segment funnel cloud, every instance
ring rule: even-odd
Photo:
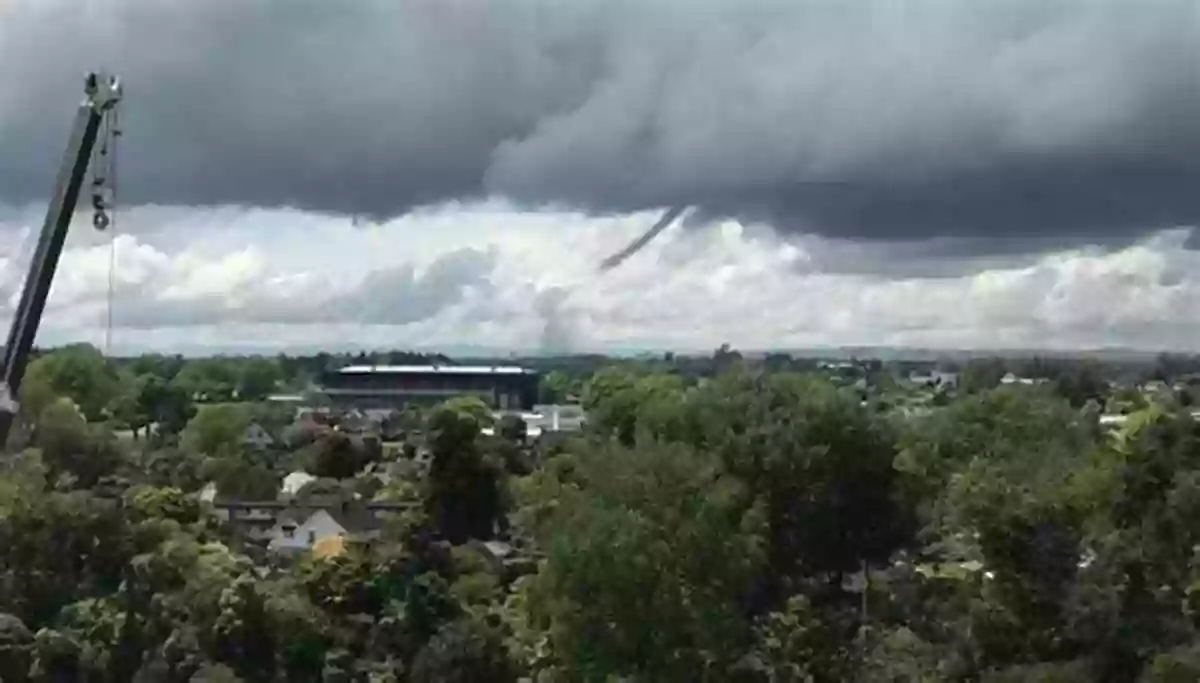
[[[605,259],[601,265],[601,270],[606,271],[615,267],[643,248],[647,244],[668,227],[682,214],[686,207],[675,207],[670,209],[645,233],[640,236],[620,251]]]

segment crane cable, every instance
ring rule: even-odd
[[[116,247],[117,226],[116,222],[117,164],[117,147],[116,138],[122,134],[119,124],[119,108],[114,108],[108,117],[110,141],[112,146],[109,151],[110,170],[111,204],[109,208],[111,213],[109,231],[109,264],[106,303],[105,355],[110,355],[112,351],[113,310],[114,306],[117,258]]]
[[[109,236],[109,258],[105,313],[104,348],[105,356],[112,353],[111,341],[113,326],[113,305],[115,296],[116,262],[116,206],[115,200],[117,188],[117,139],[122,133],[119,120],[119,106],[114,106],[103,118],[100,131],[101,142],[93,156],[93,227],[99,231],[107,231]]]

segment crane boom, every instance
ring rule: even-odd
[[[4,360],[0,373],[0,449],[5,445],[18,408],[16,400],[29,356],[33,346],[67,233],[105,116],[112,111],[121,98],[121,85],[115,77],[90,73],[85,78],[85,98],[78,108],[65,156],[57,177],[55,188],[23,286],[21,297],[13,318],[4,350]]]

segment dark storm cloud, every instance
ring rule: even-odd
[[[443,199],[500,193],[526,206],[574,206],[601,213],[688,205],[700,216],[728,215],[768,221],[780,230],[886,241],[946,237],[1000,251],[1041,241],[1122,243],[1150,229],[1200,223],[1200,6],[1193,0],[1007,0],[838,3],[766,0],[357,0],[351,4],[298,0],[108,0],[89,9],[48,0],[24,4],[0,29],[0,199],[23,201],[47,192],[83,69],[103,64],[122,72],[128,86],[121,191],[126,201],[292,206],[320,211],[388,216]]]

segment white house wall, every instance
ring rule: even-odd
[[[324,510],[317,510],[306,520],[296,527],[291,537],[287,537],[282,524],[277,524],[272,530],[272,539],[268,545],[273,550],[290,550],[299,551],[311,549],[313,544],[327,538],[348,535],[346,530]]]

